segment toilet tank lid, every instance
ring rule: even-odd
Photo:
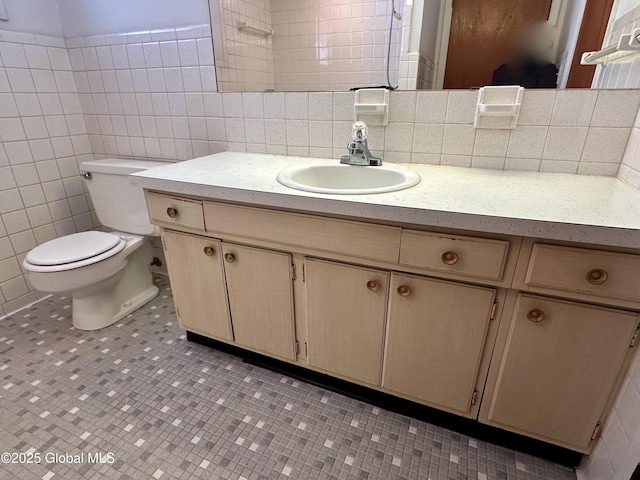
[[[119,159],[111,158],[109,159],[97,160],[82,162],[80,165],[80,170],[84,172],[104,173],[118,175],[129,175],[129,174],[145,170],[158,166],[164,166],[169,165],[169,162],[165,162],[138,160]]]

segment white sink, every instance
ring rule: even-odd
[[[307,164],[292,166],[281,171],[277,176],[277,181],[283,185],[294,189],[317,193],[332,194],[370,194],[390,192],[406,189],[417,185],[421,179],[419,175],[411,169],[398,165],[386,163],[381,166],[356,166],[341,164],[334,161],[330,163]]]

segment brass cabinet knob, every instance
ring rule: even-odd
[[[545,316],[544,312],[538,309],[531,309],[527,314],[527,319],[532,322],[536,322],[534,323],[541,322],[545,317]]]
[[[379,290],[380,288],[379,283],[376,281],[372,280],[372,281],[367,282],[367,287],[370,291],[375,292]]]
[[[602,269],[592,269],[587,273],[586,278],[589,283],[594,285],[598,285],[602,284],[607,281],[608,276],[607,272]]]
[[[167,211],[167,215],[171,218],[175,218],[177,215],[177,210],[171,207],[168,207],[166,213]]]
[[[208,246],[207,246],[205,247],[204,248],[204,252],[206,256],[213,256],[214,254],[214,250],[212,247]]]
[[[398,287],[397,291],[399,295],[403,297],[407,297],[411,294],[411,290],[409,286],[405,285],[402,285]]]
[[[455,252],[451,251],[447,251],[442,254],[441,259],[444,264],[449,265],[454,265],[458,260],[458,256]]]
[[[224,256],[225,260],[229,263],[230,263],[234,262],[235,258],[234,254],[230,253],[226,253]]]

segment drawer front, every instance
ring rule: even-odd
[[[309,215],[281,212],[264,209],[208,202],[204,203],[204,212],[207,231],[217,234],[226,234],[238,237],[250,238],[287,245],[383,261],[397,263],[400,240],[400,228],[357,222],[333,219]]]
[[[150,216],[151,223],[156,223],[181,226],[202,230],[204,230],[204,219],[202,202],[194,200],[180,198],[169,195],[163,195],[147,192],[146,195]]]
[[[473,277],[500,280],[502,276],[510,242],[504,241],[408,230],[403,230],[400,253],[400,264],[415,267],[438,271],[454,273]]]
[[[590,294],[613,298],[636,301],[640,301],[640,255],[618,253],[559,246],[540,244],[534,244],[525,280],[526,285],[545,287]]]

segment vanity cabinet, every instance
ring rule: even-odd
[[[282,253],[224,243],[216,239],[164,230],[163,241],[172,290],[180,324],[186,330],[219,340],[230,342],[270,355],[289,360],[295,360],[295,340],[293,314],[292,264],[290,255]]]
[[[336,374],[374,386],[380,386],[386,313],[390,273],[384,271],[313,259],[305,259],[305,289],[307,305],[307,346],[308,364],[323,371]]]
[[[215,239],[165,230],[162,235],[165,255],[175,304],[181,328],[203,335],[228,342],[233,341],[222,257],[222,242]]]
[[[423,403],[465,414],[471,410],[471,406],[479,400],[476,385],[480,365],[485,346],[487,333],[494,308],[495,290],[434,279],[394,273],[391,280],[383,387]]]
[[[630,360],[630,345],[638,332],[640,255],[629,249],[586,248],[576,244],[552,245],[532,238],[410,229],[396,225],[386,225],[146,192],[152,222],[162,226],[168,268],[181,327],[190,331],[458,415],[583,453],[590,453]]]
[[[235,343],[263,353],[285,359],[296,360],[293,310],[292,271],[292,262],[290,254],[226,243],[222,243],[225,275]]]
[[[564,446],[585,451],[599,428],[599,422],[628,353],[638,320],[636,313],[519,293],[513,315],[503,326],[498,344],[502,348],[493,357],[501,360],[493,364],[480,416],[481,421]]]

